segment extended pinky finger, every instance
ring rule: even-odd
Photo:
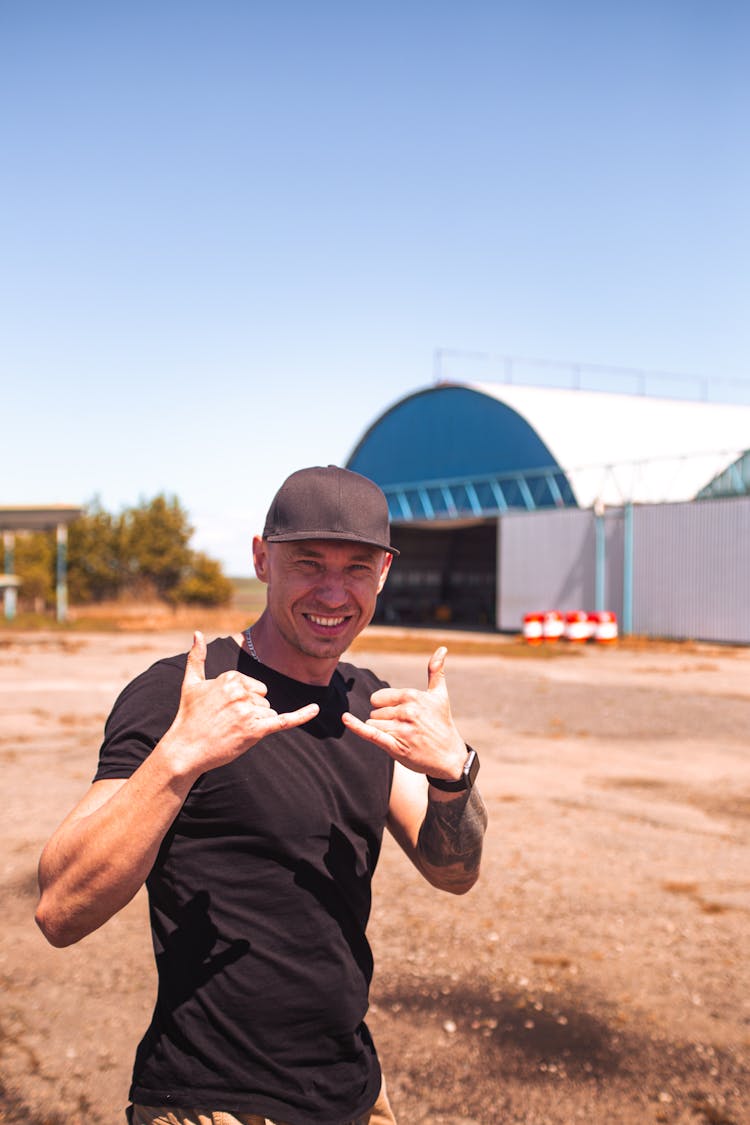
[[[276,717],[274,728],[278,730],[287,729],[300,726],[316,717],[320,709],[317,704],[310,704],[295,711],[281,714]]]
[[[345,726],[361,737],[376,744],[383,748],[389,747],[390,743],[387,736],[370,723],[366,723],[350,713],[346,711],[342,716],[342,720]]]

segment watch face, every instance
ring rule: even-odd
[[[470,750],[469,755],[464,767],[463,774],[466,784],[467,789],[472,788],[479,770],[480,762],[475,750]]]

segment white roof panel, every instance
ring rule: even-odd
[[[507,384],[462,383],[509,406],[529,423],[566,473],[580,507],[590,507],[597,501],[614,506],[627,502],[660,502],[692,499],[708,482],[728,467],[744,451],[750,449],[750,406],[679,400],[601,392]]]

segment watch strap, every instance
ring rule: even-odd
[[[467,745],[467,756],[460,778],[455,780],[433,777],[427,774],[427,779],[430,785],[441,791],[448,792],[461,792],[469,790],[473,787],[480,765],[478,756],[475,750]]]

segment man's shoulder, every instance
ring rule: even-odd
[[[379,688],[389,686],[387,682],[377,675],[375,672],[368,668],[346,662],[339,662],[336,672],[346,682],[351,682],[362,685],[373,691]]]
[[[178,692],[184,678],[188,652],[183,652],[161,657],[132,679],[121,692],[121,698],[145,692],[167,690],[176,685]],[[206,673],[208,678],[214,677],[236,665],[236,655],[239,651],[231,637],[219,637],[207,644]]]

